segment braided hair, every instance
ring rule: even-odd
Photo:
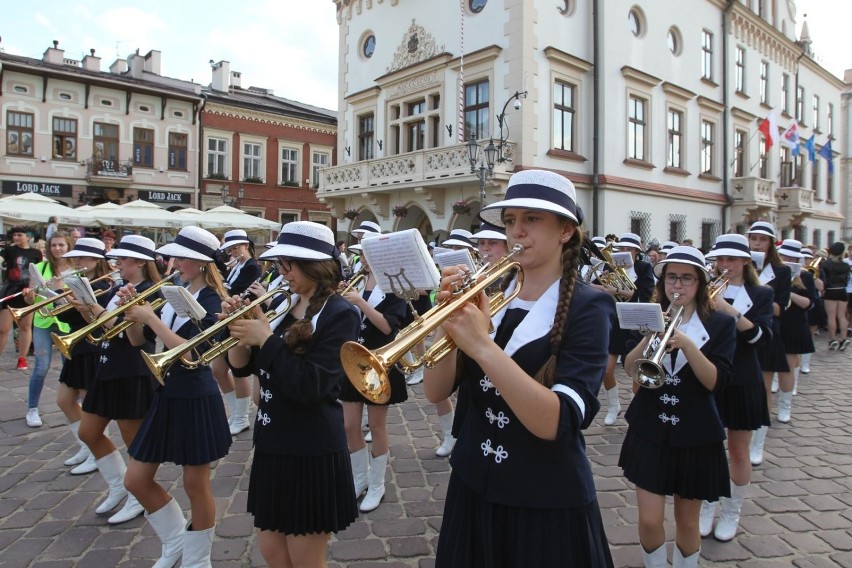
[[[537,382],[549,388],[554,384],[557,356],[560,349],[578,274],[581,258],[581,244],[584,240],[581,228],[576,226],[573,236],[562,246],[562,259],[563,273],[560,280],[559,289],[559,298],[552,327],[550,333],[550,356],[534,377]]]
[[[313,334],[312,319],[323,307],[330,296],[336,293],[337,287],[340,281],[340,265],[338,261],[332,260],[314,261],[292,260],[293,264],[297,265],[306,278],[314,282],[316,286],[314,293],[311,297],[304,317],[293,324],[286,333],[284,337],[285,344],[294,353],[301,354],[305,352]]]

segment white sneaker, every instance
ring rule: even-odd
[[[26,422],[29,427],[42,427],[43,423],[40,417],[38,408],[30,408],[27,413],[26,418]]]
[[[415,385],[423,382],[423,378],[424,374],[423,367],[419,367],[409,376],[406,382],[407,385]]]

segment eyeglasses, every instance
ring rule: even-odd
[[[698,280],[696,276],[687,274],[688,275],[678,276],[674,274],[665,274],[665,283],[670,285],[674,285],[679,281],[684,287],[688,287],[694,285]]]
[[[288,259],[279,258],[277,261],[278,266],[286,272],[290,272],[292,269],[292,263],[293,261]]]

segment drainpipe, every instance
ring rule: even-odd
[[[721,21],[723,39],[722,44],[722,57],[723,61],[722,70],[723,104],[723,161],[724,166],[723,175],[723,194],[725,202],[722,208],[721,217],[723,232],[728,232],[728,214],[733,202],[729,189],[730,181],[729,146],[730,135],[729,131],[730,115],[729,101],[728,50],[728,38],[729,16],[736,0],[728,0],[722,15],[722,23]]]
[[[600,61],[599,0],[593,0],[592,7],[592,13],[593,25],[592,29],[593,45],[593,123],[592,192],[592,235],[602,234],[599,230],[599,181],[600,131]]]
[[[199,105],[198,112],[198,135],[197,139],[198,155],[198,166],[196,187],[194,193],[194,207],[201,210],[200,196],[202,180],[204,177],[204,167],[206,148],[203,136],[204,129],[203,124],[203,113],[207,100],[206,96],[202,93],[202,99]]]

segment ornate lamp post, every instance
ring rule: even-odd
[[[221,193],[221,197],[223,204],[233,207],[238,207],[245,195],[245,191],[242,185],[239,185],[236,196],[232,197],[229,196],[229,190],[228,186],[223,184]]]

